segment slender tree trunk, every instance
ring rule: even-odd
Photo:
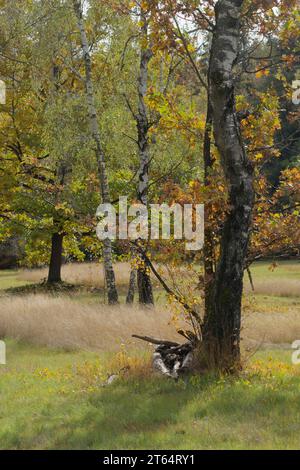
[[[241,7],[244,0],[219,0],[215,6],[216,22],[211,50],[211,60],[209,77],[211,102],[215,141],[220,154],[222,164],[229,187],[229,210],[223,229],[220,250],[220,254],[211,293],[206,306],[203,333],[203,351],[210,367],[229,371],[239,365],[240,357],[241,304],[243,287],[243,277],[251,224],[251,218],[254,201],[253,178],[253,169],[244,148],[235,109],[234,84],[233,68],[238,55],[240,26],[239,25]]]
[[[205,311],[210,304],[214,277],[214,268],[213,264],[214,252],[214,240],[211,225],[212,209],[212,205],[209,201],[205,203],[205,215],[204,238],[204,277],[205,287],[204,285],[205,293]],[[204,167],[205,173],[204,177],[205,186],[209,188],[211,174],[213,167],[213,161],[211,151],[212,121],[212,111],[209,93],[209,86],[208,84],[207,103],[207,110],[204,140],[203,154],[204,160]]]
[[[126,302],[128,304],[132,304],[134,301],[135,289],[137,277],[137,273],[136,269],[132,267],[131,269],[130,276],[129,286],[127,295]]]
[[[73,0],[74,8],[77,19],[79,31],[80,31],[81,43],[84,58],[85,68],[85,77],[86,91],[89,114],[90,124],[93,138],[95,142],[95,149],[98,167],[102,199],[102,203],[110,203],[110,198],[109,187],[106,168],[105,157],[102,147],[95,101],[92,77],[92,67],[89,46],[84,24],[81,1],[77,0]],[[112,244],[110,239],[105,239],[103,242],[103,255],[106,283],[108,294],[108,300],[109,304],[114,304],[118,302],[118,295],[116,286],[112,260]]]
[[[48,283],[57,283],[61,282],[61,274],[62,258],[64,233],[59,231],[60,227],[60,222],[58,218],[54,216],[53,222],[57,232],[52,234],[51,245],[51,252],[49,268],[48,273]],[[62,187],[64,187],[66,174],[68,169],[64,159],[62,159],[57,163],[56,175],[58,184]],[[53,89],[53,93],[51,97],[54,103],[57,98],[57,96],[59,89],[59,67],[55,65],[54,57],[53,59],[52,71]],[[60,192],[58,192],[55,199],[55,203],[59,203]]]
[[[138,112],[136,116],[138,136],[138,144],[140,160],[140,165],[138,175],[138,200],[142,205],[148,206],[149,168],[150,162],[149,125],[147,107],[145,101],[148,83],[148,71],[149,63],[153,55],[151,48],[141,45],[140,68],[140,72],[138,80]],[[144,259],[144,267],[138,269],[137,274],[139,297],[140,304],[154,304],[152,285],[149,270]],[[147,44],[148,40],[148,22],[147,15],[141,7],[142,38]]]
[[[48,274],[48,278],[47,283],[57,283],[61,282],[61,269],[62,263],[63,241],[64,235],[61,233],[55,233],[52,235],[51,248],[51,254]]]
[[[152,286],[151,282],[149,269],[144,268],[146,269],[139,269],[137,275],[138,273],[137,279],[139,294],[139,302],[140,304],[149,305],[154,305],[154,302]]]

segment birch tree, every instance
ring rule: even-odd
[[[138,81],[138,112],[136,116],[138,136],[138,144],[140,160],[140,165],[138,175],[138,189],[137,198],[140,203],[146,206],[148,205],[149,172],[150,158],[150,149],[148,132],[150,127],[145,99],[147,92],[149,63],[153,54],[149,44],[148,31],[148,22],[147,13],[141,5],[141,14],[140,18],[141,26],[141,36],[140,69]],[[139,295],[139,302],[142,304],[154,304],[150,274],[145,262],[144,265],[137,270],[137,279]]]
[[[250,233],[252,213],[254,202],[253,175],[253,168],[245,150],[241,134],[235,106],[235,95],[234,66],[238,58],[240,39],[240,17],[243,0],[219,0],[215,7],[215,25],[210,55],[209,85],[210,101],[212,109],[213,125],[215,142],[220,154],[221,162],[228,183],[229,199],[229,210],[223,227],[220,248],[220,255],[210,297],[205,314],[203,333],[203,344],[205,352],[211,364],[223,369],[229,369],[236,365],[240,359],[241,304],[243,287],[243,277]]]
[[[74,11],[77,19],[78,28],[80,33],[81,44],[85,68],[85,79],[86,95],[89,113],[90,127],[95,144],[95,148],[100,184],[100,188],[103,204],[110,203],[110,194],[107,173],[105,157],[101,142],[101,138],[95,101],[94,89],[92,75],[92,65],[89,44],[85,28],[81,1],[73,0]],[[106,283],[108,295],[108,300],[109,304],[114,304],[118,302],[118,297],[112,260],[112,244],[110,239],[106,238],[103,242],[103,257]]]
[[[215,216],[211,211],[211,203],[206,204],[206,221],[204,254],[205,288],[205,300],[204,321],[200,323],[201,333],[200,350],[201,363],[205,367],[230,370],[240,363],[240,352],[241,305],[243,286],[243,278],[248,250],[254,202],[253,175],[253,168],[245,150],[235,103],[235,83],[236,79],[235,68],[241,48],[240,33],[240,23],[243,0],[218,0],[214,7],[209,3],[209,16],[205,16],[200,8],[194,11],[194,6],[187,2],[179,3],[176,7],[166,2],[163,26],[169,35],[172,27],[174,37],[180,40],[182,46],[179,54],[183,52],[197,78],[197,83],[207,91],[207,111],[203,142],[204,178],[207,189],[212,185],[210,181],[216,152],[212,153],[212,143],[217,147],[218,155],[227,182],[228,200],[223,211],[218,257],[213,261],[212,252],[213,248],[211,227],[207,218]],[[182,25],[175,16],[181,13],[189,17],[195,15],[199,31],[205,31],[203,35],[212,41],[207,62],[204,66],[194,54],[188,35],[181,31]],[[170,17],[174,23],[170,26]],[[207,77],[203,75],[207,70]]]
[[[150,152],[149,131],[152,125],[149,121],[148,111],[146,103],[146,97],[148,89],[149,69],[149,64],[153,56],[149,38],[149,21],[150,15],[147,4],[138,3],[140,31],[139,35],[140,43],[139,72],[137,82],[137,90],[138,100],[137,111],[134,111],[127,98],[127,103],[130,110],[136,123],[137,133],[137,138],[136,142],[138,147],[139,161],[137,192],[136,191],[138,203],[148,207],[149,170],[151,159]],[[142,259],[138,264],[138,268],[132,267],[130,276],[129,287],[126,302],[130,304],[134,299],[135,283],[137,282],[140,304],[150,305],[154,304],[153,293],[149,269],[141,253],[137,254],[132,248],[132,257],[137,256]],[[143,243],[139,239],[138,243]]]

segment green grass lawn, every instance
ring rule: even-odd
[[[300,262],[298,261],[282,260],[284,261],[278,261],[275,269],[271,269],[271,261],[263,261],[257,262],[252,265],[251,269],[254,278],[264,278],[273,279],[288,278],[295,279],[295,278],[300,280]]]
[[[231,378],[195,377],[186,382],[175,382],[159,377],[143,378],[136,376],[119,379],[110,386],[102,387],[107,371],[107,357],[85,352],[69,352],[36,347],[9,340],[7,344],[7,366],[0,366],[0,448],[5,449],[210,449],[292,449],[300,447],[300,369],[290,365],[290,352],[268,352],[257,355],[240,378]]]
[[[0,270],[0,290],[2,290],[10,288],[17,287],[28,284],[27,282],[22,280],[18,279],[18,275],[17,277],[18,271],[16,270]]]

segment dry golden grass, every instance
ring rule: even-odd
[[[84,285],[90,287],[103,288],[104,284],[104,276],[103,265],[99,263],[70,263],[62,266],[62,279],[66,282],[72,284]],[[47,277],[48,272],[48,268],[42,268],[38,269],[27,269],[21,270],[18,274],[18,279],[34,283],[38,283]],[[130,271],[130,263],[116,263],[115,266],[116,281],[119,286],[124,285],[128,286]]]
[[[263,295],[285,297],[295,297],[300,296],[300,279],[295,279],[287,278],[281,277],[283,278],[273,279],[274,278],[258,279],[260,278],[254,280],[254,294]],[[249,281],[246,278],[245,283],[245,292],[252,292]]]
[[[103,263],[70,263],[62,266],[62,280],[67,283],[83,286],[90,288],[98,288],[103,289],[104,285],[104,276]],[[154,263],[160,274],[172,285],[175,277],[175,282],[178,282],[178,277],[180,274],[180,282],[181,284],[194,282],[195,286],[197,283],[197,278],[184,266],[178,268],[173,274],[163,265],[159,265]],[[45,266],[45,268],[33,269],[23,269],[18,272],[16,278],[18,282],[23,281],[29,282],[35,284],[40,282],[47,278],[48,270]],[[114,271],[115,273],[117,286],[120,288],[124,287],[127,288],[129,284],[131,266],[129,262],[119,262],[114,264]],[[159,283],[156,278],[152,275],[152,282],[155,287],[160,287]]]
[[[174,325],[170,322],[171,314],[166,308],[152,309],[145,309],[125,306],[111,307],[101,304],[93,304],[85,305],[65,297],[52,297],[44,295],[36,295],[24,297],[4,297],[0,299],[0,337],[9,337],[51,347],[76,348],[104,351],[118,351],[121,344],[127,344],[133,347],[144,347],[146,343],[132,340],[131,335],[135,334],[146,335],[180,341],[181,337],[176,333]],[[291,343],[296,339],[300,339],[300,310],[296,310],[287,314],[275,313],[246,313],[244,317],[242,334],[245,346],[259,345],[265,343]]]
[[[170,315],[166,310],[146,309],[122,306],[111,307],[101,304],[85,305],[64,297],[51,297],[44,295],[34,295],[25,297],[4,297],[0,299],[0,337],[8,337],[20,339],[34,343],[52,347],[79,348],[92,350],[111,351],[118,350],[122,343],[130,343],[137,346],[141,344],[139,340],[133,341],[131,337],[132,333],[150,335],[161,338],[180,339],[173,326],[169,325]]]
[[[266,267],[265,272],[258,268],[258,272],[255,267],[253,271],[254,285],[255,289],[254,294],[262,295],[286,297],[295,297],[300,296],[300,278],[296,277],[286,276],[287,273],[293,272],[297,275],[300,270],[300,265],[297,263],[288,265],[273,273]],[[65,282],[90,287],[103,288],[104,282],[104,278],[103,265],[99,263],[70,263],[62,266],[62,277]],[[38,283],[47,277],[47,268],[40,268],[42,269],[22,270],[17,274],[17,281],[28,281],[34,283]],[[130,271],[130,263],[120,262],[114,265],[117,284],[120,287],[128,286]],[[175,280],[177,283],[180,276],[180,285],[187,280],[196,284],[197,280],[187,268],[182,266],[179,271],[174,272]],[[165,266],[159,266],[159,270],[172,286],[172,273],[167,270]],[[247,275],[245,277],[245,289],[246,293],[251,292],[251,287]],[[155,285],[157,281],[153,278]]]
[[[300,338],[300,309],[287,313],[261,313],[257,312],[244,315],[242,336],[246,345],[253,345],[290,344],[294,341]]]
[[[130,344],[136,347],[146,345],[140,341],[133,342],[131,337],[133,333],[177,340],[182,339],[176,333],[174,325],[170,324],[171,312],[162,305],[153,310],[127,306],[111,307],[98,303],[82,303],[63,296],[56,298],[44,295],[17,297],[4,297],[0,299],[0,335],[26,340],[31,342],[53,347],[78,348],[106,351],[117,351],[122,343]],[[244,302],[243,337],[245,347],[273,344],[291,343],[300,337],[300,304],[298,300],[300,292],[299,263],[283,265],[280,269],[272,273],[267,266],[259,265],[253,269],[255,289],[254,296],[246,294]],[[66,282],[93,287],[103,287],[103,265],[94,263],[74,263],[63,266],[63,278]],[[47,276],[46,269],[34,270],[23,270],[17,275],[18,279],[37,283]],[[128,286],[130,263],[116,263],[115,268],[118,287]],[[180,276],[180,284],[191,279],[191,273],[183,266],[181,271],[175,275],[176,282]],[[165,267],[161,267],[169,282],[172,286],[172,276]],[[246,277],[246,292],[250,290],[249,282]],[[292,277],[289,272],[293,268],[295,272]]]

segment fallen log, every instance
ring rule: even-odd
[[[158,339],[146,336],[132,335],[133,338],[141,339],[142,340],[153,344],[160,345],[165,344],[163,345],[170,346],[179,346],[179,343],[173,342],[171,341]]]
[[[191,370],[193,362],[193,354],[196,344],[193,340],[183,344],[178,343],[166,340],[161,340],[145,336],[133,335],[133,337],[156,345],[156,347],[153,356],[153,368],[161,373],[161,374],[177,380],[179,376]]]

